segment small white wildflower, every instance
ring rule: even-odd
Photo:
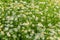
[[[55,7],[54,10],[57,10]]]
[[[44,32],[39,33],[41,34],[40,37],[43,38],[44,36]]]
[[[40,11],[39,14],[43,15],[42,11],[41,13]]]
[[[2,8],[1,6],[0,8]]]
[[[37,16],[35,20],[36,20],[37,22],[38,18]]]
[[[24,33],[27,33],[28,31],[29,30],[24,30]]]
[[[46,5],[50,6],[53,4],[50,3]]]
[[[15,18],[12,16],[7,16],[6,18],[9,20],[13,20]]]
[[[22,34],[18,34],[19,38],[21,35]]]
[[[33,38],[31,36],[27,35],[26,34],[26,38]]]
[[[31,30],[32,29],[28,29],[29,33]]]
[[[59,40],[60,40],[60,37],[56,38]]]
[[[41,19],[42,23],[44,20],[45,19]]]
[[[45,19],[45,16],[42,16],[41,19]]]
[[[10,25],[10,27],[13,27],[13,25]]]
[[[50,23],[47,25],[51,27],[53,25]]]
[[[48,11],[48,7],[46,7],[45,11],[47,12]]]
[[[57,29],[58,33],[59,35],[60,33],[60,29]]]
[[[33,25],[32,23],[32,27],[35,27],[34,23]]]
[[[20,29],[20,28],[19,24],[17,28]]]
[[[14,22],[10,21],[11,22],[7,22],[11,24]]]
[[[34,31],[33,29],[30,35],[33,36],[34,32]]]
[[[19,19],[16,17],[15,20],[16,21]]]
[[[22,12],[24,12],[24,10],[19,11]]]
[[[26,4],[28,2],[25,1],[22,3]]]
[[[11,24],[6,24],[7,27],[11,26],[9,25]]]
[[[35,15],[32,15],[33,18],[35,18]]]
[[[10,37],[12,35],[8,32],[7,31],[7,36]]]
[[[2,25],[0,27],[1,28],[4,26]]]
[[[59,6],[56,6],[56,8],[59,8]]]
[[[23,17],[26,18],[26,16],[27,15],[23,14]]]
[[[43,27],[43,24],[41,23],[36,24],[41,27]]]
[[[14,34],[12,35],[14,39],[15,38],[18,37]]]
[[[1,1],[0,4],[3,4]]]
[[[39,8],[39,6],[35,6],[35,8]]]
[[[4,35],[4,31],[1,31],[1,34]]]
[[[4,20],[5,20],[5,18],[1,19]]]
[[[26,38],[29,38],[29,35],[26,35]]]
[[[35,35],[35,39],[33,40],[35,40],[39,39],[40,35],[40,33],[38,33]]]
[[[9,29],[9,32],[12,33],[13,31],[13,29]]]
[[[17,17],[22,17],[19,15],[17,15]]]
[[[52,37],[50,37],[50,40],[54,40],[54,38]]]
[[[12,29],[16,32],[19,30],[16,28]]]
[[[39,2],[39,4],[45,4],[47,2]]]
[[[4,30],[7,31],[8,31],[9,28],[7,27],[6,26]]]
[[[4,8],[2,8],[2,11],[4,11]]]
[[[9,15],[10,13],[10,11],[6,11],[8,12]]]
[[[14,19],[13,15],[11,18],[10,16],[10,20],[13,20]]]
[[[15,1],[15,3],[18,3],[18,1]]]
[[[58,22],[58,25],[60,25],[60,22]]]
[[[22,29],[25,29],[25,27],[22,27]]]
[[[51,35],[54,35],[56,32],[55,33],[54,29],[49,29],[51,33]]]
[[[24,25],[29,25],[31,23],[27,22],[25,23],[22,24]]]
[[[14,15],[15,17],[16,13],[17,12],[12,11],[12,15]]]
[[[55,3],[59,3],[59,0],[55,0]]]

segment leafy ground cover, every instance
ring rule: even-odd
[[[60,40],[60,9],[59,0],[58,1],[56,0],[57,1],[53,0],[0,0],[0,40]]]

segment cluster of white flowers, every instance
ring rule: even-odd
[[[51,0],[51,2],[47,0],[47,1],[40,2],[40,0],[39,1],[31,0],[26,0],[28,1],[24,0],[26,1],[22,0],[20,1],[16,0],[14,1],[12,0],[9,2],[5,1],[7,2],[2,2],[1,0],[0,5],[0,36],[1,40],[60,40],[60,36],[59,38],[60,32],[60,18],[59,20],[60,16],[60,8],[59,10],[60,6],[59,5],[55,5],[57,4],[55,1],[55,3]]]

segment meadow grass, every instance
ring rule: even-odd
[[[0,39],[3,40],[60,40],[60,6],[58,2],[60,1],[55,0],[57,1],[53,0],[0,0]]]

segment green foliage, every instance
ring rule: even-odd
[[[60,6],[58,5],[56,5],[58,4],[54,2],[56,1],[48,0],[0,0],[0,39],[3,40],[59,40],[60,38]]]

